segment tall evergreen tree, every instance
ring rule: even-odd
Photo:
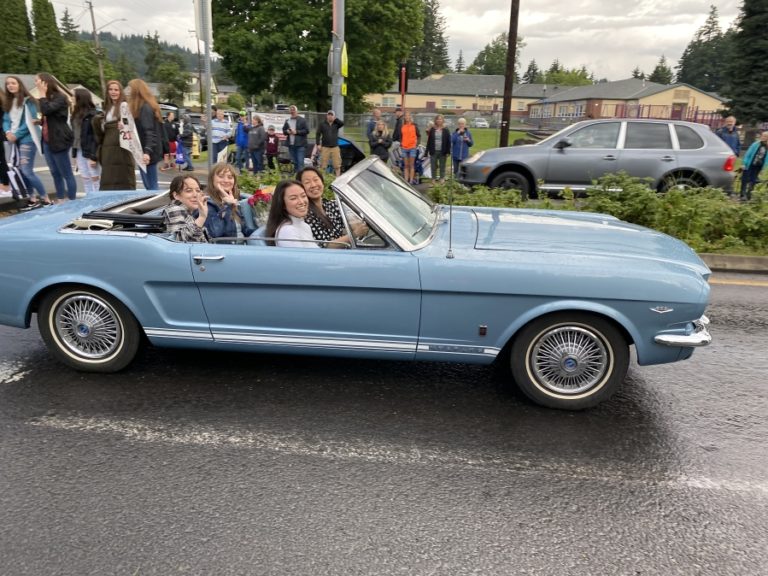
[[[0,61],[4,72],[20,74],[33,72],[30,61],[32,46],[32,35],[25,0],[1,0],[0,5],[0,50]]]
[[[147,79],[151,82],[157,82],[162,80],[158,73],[158,69],[163,62],[163,50],[160,44],[159,36],[156,30],[153,37],[149,33],[144,37],[144,41],[146,49],[146,54],[144,60],[147,67],[146,72]]]
[[[768,81],[768,36],[766,32],[768,25],[768,0],[743,0],[736,31],[733,40],[733,55],[731,69],[731,84],[728,94],[731,98],[731,111],[741,121],[748,123],[762,122],[768,120],[768,109],[765,105],[765,88]]]
[[[67,6],[66,6],[60,22],[60,30],[61,36],[64,41],[74,41],[78,40],[78,35],[79,31],[77,26],[72,19]]]
[[[458,73],[462,73],[466,70],[464,69],[466,68],[462,50],[460,50],[456,61],[455,68],[455,72]]]
[[[536,59],[532,59],[529,64],[526,70],[521,79],[522,83],[531,84],[540,83],[542,78],[542,74],[535,60]]]
[[[711,6],[709,15],[703,26],[698,30],[681,57],[677,66],[677,81],[687,83],[707,91],[721,91],[727,83],[727,69],[730,64],[730,45],[733,34],[723,34],[718,21],[718,14],[716,6]]]
[[[39,71],[49,72],[55,75],[60,74],[59,61],[64,46],[60,31],[57,26],[54,8],[49,0],[32,0],[32,17],[34,29],[34,37],[33,54],[36,58]]]
[[[119,80],[124,86],[132,79],[138,77],[139,75],[136,68],[133,63],[129,60],[124,52],[122,51],[114,63],[114,67],[116,76],[115,79]]]
[[[639,79],[645,79],[645,73],[641,71],[641,69],[637,66],[633,69],[632,74],[632,78]]]
[[[666,58],[663,54],[659,61],[651,74],[648,78],[649,81],[667,85],[672,83],[674,75],[667,63]]]
[[[445,37],[445,19],[439,12],[439,0],[423,0],[423,41],[414,48],[409,59],[409,75],[414,78],[423,78],[435,73],[442,73],[450,70],[450,60],[448,54],[448,46]]]
[[[505,31],[498,35],[480,51],[472,63],[467,69],[467,73],[491,75],[506,75],[506,66],[508,47],[508,33]],[[519,56],[520,52],[525,45],[521,37],[518,37],[516,44],[516,56]],[[514,82],[518,82],[519,57],[515,58]]]

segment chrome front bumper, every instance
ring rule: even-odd
[[[687,335],[665,334],[657,335],[654,339],[656,343],[673,347],[700,347],[709,345],[712,339],[707,327],[711,321],[705,316],[703,316],[694,322],[694,331]]]

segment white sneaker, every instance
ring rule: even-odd
[[[0,198],[9,198],[13,197],[13,193],[9,190],[8,191],[4,190],[0,190]]]

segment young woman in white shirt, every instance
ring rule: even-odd
[[[283,247],[320,248],[315,241],[310,227],[304,220],[308,213],[309,203],[306,193],[300,182],[293,180],[283,180],[276,186],[270,207],[265,236],[275,240],[267,240],[268,245]]]

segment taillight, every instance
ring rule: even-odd
[[[735,166],[736,158],[734,155],[730,155],[726,160],[723,166],[723,170],[727,172],[731,172],[733,171]]]

